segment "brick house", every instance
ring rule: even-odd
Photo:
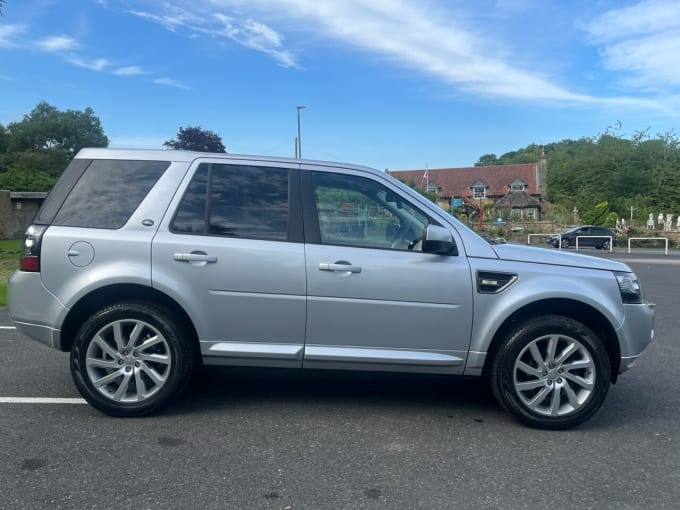
[[[538,163],[452,168],[412,170],[388,170],[391,175],[407,183],[415,182],[417,187],[424,190],[436,192],[438,196],[438,204],[448,210],[455,208],[471,217],[478,216],[480,208],[493,204],[493,217],[505,220],[524,220],[531,219],[540,220],[547,211],[548,202],[546,198],[547,180],[546,154],[542,153]]]

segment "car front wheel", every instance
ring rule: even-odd
[[[152,304],[143,302],[122,302],[101,309],[90,316],[83,325],[77,335],[71,352],[71,370],[74,381],[81,394],[92,406],[107,414],[115,416],[141,416],[155,411],[177,397],[188,383],[194,364],[194,344],[173,317],[164,309]]]
[[[590,329],[581,323],[566,317],[551,315],[533,319],[517,328],[509,334],[494,358],[490,375],[493,393],[502,406],[527,426],[545,429],[568,429],[586,421],[600,408],[607,394],[611,378],[610,361],[604,345]]]
[[[564,249],[569,248],[570,244],[570,241],[567,239],[562,239],[561,242],[561,247]]]

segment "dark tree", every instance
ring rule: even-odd
[[[164,142],[163,146],[177,150],[184,150],[204,152],[226,153],[226,149],[222,142],[221,137],[217,134],[209,130],[204,130],[197,126],[188,126],[184,128],[180,127],[175,140],[171,140]]]

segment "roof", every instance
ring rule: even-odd
[[[496,207],[513,207],[517,208],[540,207],[540,203],[538,199],[532,196],[525,191],[508,192],[505,196],[496,202]]]
[[[535,162],[527,164],[522,164],[453,168],[410,170],[390,170],[390,174],[397,178],[408,182],[412,180],[420,187],[424,188],[427,182],[434,183],[441,188],[440,195],[447,197],[460,197],[471,196],[470,188],[478,181],[482,181],[487,187],[486,196],[504,196],[508,191],[508,186],[518,179],[522,181],[528,185],[527,193],[536,195],[540,193],[537,183],[538,166]],[[427,171],[427,178],[424,177]]]

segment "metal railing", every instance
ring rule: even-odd
[[[531,238],[534,237],[552,237],[556,235],[558,235],[560,239],[560,244],[559,242],[558,246],[561,250],[561,234],[528,234],[527,239],[527,245],[531,245]]]
[[[659,241],[661,240],[665,241],[665,255],[667,256],[668,255],[668,251],[669,239],[665,237],[632,237],[628,239],[628,252],[630,255],[631,251],[631,241],[634,240],[642,241],[646,240]]]

